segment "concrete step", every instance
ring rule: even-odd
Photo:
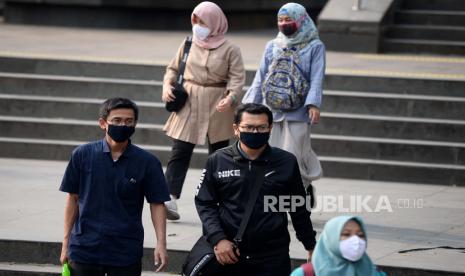
[[[57,265],[37,264],[27,264],[5,263],[0,263],[0,276],[58,276],[62,275],[61,271],[61,267]]]
[[[394,21],[399,24],[409,24],[422,25],[420,24],[429,25],[438,25],[461,26],[465,26],[465,11],[459,11],[423,10],[399,10],[395,12],[395,17]]]
[[[26,241],[4,240],[0,240],[0,271],[9,271],[26,270],[32,272],[37,272],[43,270],[44,272],[53,273],[58,269],[62,270],[59,266],[59,259],[61,247],[61,243],[53,242]],[[144,255],[142,261],[143,275],[170,275],[174,273],[179,273],[185,258],[188,252],[180,252],[177,250],[170,250],[169,255],[170,259],[167,268],[164,270],[167,271],[161,274],[152,272],[153,268],[153,249],[148,248],[144,248]],[[42,275],[40,274],[14,274],[17,275]],[[23,268],[12,267],[15,263]],[[42,274],[45,275],[56,275],[54,274]],[[6,276],[11,274],[2,274]],[[41,268],[36,266],[41,266]]]
[[[328,135],[312,134],[312,147],[319,156],[367,159],[386,161],[399,161],[425,163],[432,163],[448,165],[456,165],[465,167],[465,143],[435,142],[429,141],[413,140],[390,139],[367,137]]]
[[[403,53],[423,53],[432,54],[455,55],[465,55],[465,42],[453,41],[434,40],[412,39],[383,39],[382,52]]]
[[[24,95],[12,95],[0,94],[0,115],[26,117],[49,118],[60,118],[97,121],[99,117],[99,108],[105,99],[85,98],[59,97]],[[144,123],[156,123],[160,124],[165,123],[170,114],[165,108],[162,102],[135,101],[139,107],[139,111],[140,115],[139,122]]]
[[[436,10],[446,10],[453,11],[458,10],[465,11],[465,5],[464,5],[462,0],[403,0],[402,3],[403,7],[407,9],[413,9]]]
[[[397,24],[388,27],[388,32],[387,30],[386,36],[390,38],[403,39],[414,39],[431,40],[435,40],[454,41],[465,42],[465,25],[460,26],[430,25],[415,25]]]
[[[454,165],[465,165],[465,143],[440,142],[417,140],[407,140],[352,136],[330,135],[312,134],[312,146],[318,155],[357,158],[362,158],[382,160],[436,163]],[[3,129],[2,136],[12,138],[41,139],[71,141],[91,141],[103,138],[103,132],[93,121],[69,120],[60,120],[25,118],[0,117],[0,129]],[[162,125],[140,124],[132,139],[135,144],[152,145],[170,147],[172,142],[170,138],[166,136],[162,130]],[[200,145],[199,149],[206,148]]]
[[[465,97],[465,81],[461,80],[438,79],[426,78],[392,77],[357,75],[327,74],[325,78],[325,82],[324,87],[326,92],[328,90],[349,91],[364,92],[401,94],[418,95],[427,95],[451,97]]]
[[[66,97],[85,98],[97,98],[104,99],[117,96],[130,98],[135,100],[154,101],[161,101],[162,83],[159,81],[155,81],[106,78],[83,77],[61,76],[14,73],[0,73],[0,94],[34,95]]]
[[[28,264],[8,263],[2,262],[4,263],[0,263],[0,276],[57,276],[61,275],[61,266],[57,265],[45,264]]]
[[[432,141],[465,142],[465,122],[462,120],[449,120],[403,117],[397,117],[375,116],[354,114],[332,113],[328,113],[322,112],[320,123],[312,128],[312,134],[338,135],[370,137],[401,139],[410,139],[414,140],[419,139]]]
[[[149,61],[145,62],[121,59],[117,60],[101,58],[99,61],[91,60],[81,57],[62,59],[52,59],[48,57],[43,58],[36,56],[32,57],[24,56],[0,56],[0,72],[21,73],[29,74],[52,75],[84,77],[109,78],[120,79],[147,80],[156,80],[161,81],[166,70],[166,64],[162,64]],[[255,75],[255,70],[246,70],[246,83],[251,83]]]
[[[150,61],[144,62],[121,59],[116,61],[112,59],[89,60],[84,57],[68,58],[68,60],[62,59],[41,58],[40,56],[29,57],[27,56],[0,56],[0,72],[35,74],[48,75],[57,75],[81,77],[114,78],[145,80],[162,80],[161,77],[165,74],[166,64],[155,63]]]
[[[465,97],[449,97],[422,95],[403,95],[386,93],[339,91],[330,91],[325,91],[324,110],[328,112],[332,112],[386,116],[423,117],[441,119],[448,119],[465,120]],[[0,115],[46,118],[63,118],[93,120],[97,120],[100,106],[104,99],[88,98],[59,97],[28,95],[22,95],[0,94]],[[162,102],[136,101],[140,109],[140,115],[139,122],[160,124],[166,121],[170,113],[166,111]]]
[[[323,112],[322,117],[319,124],[313,127],[313,133],[319,134],[372,137],[402,139],[416,139],[436,141],[464,142],[465,132],[465,120],[436,119],[417,117],[384,116],[378,115],[355,114],[345,113]],[[32,122],[31,129],[33,125],[41,120],[49,120],[55,123],[62,123],[69,119],[74,124],[80,124],[72,120],[86,120],[92,125],[96,125],[98,112],[94,111],[81,116],[78,111],[73,118],[71,113],[57,118],[57,113],[53,113],[54,117],[41,117],[37,115],[32,111],[23,110],[19,109],[14,112],[7,112],[1,115],[12,121],[12,117],[18,116],[17,121]],[[168,113],[161,107],[155,107],[141,114],[140,124],[162,125],[165,123]],[[26,134],[30,129],[25,129]],[[75,135],[80,135],[78,131]]]
[[[79,141],[89,141],[101,139],[104,135],[104,131],[100,129],[96,121],[75,120],[65,119],[50,119],[23,117],[6,117],[0,116],[0,126],[3,127],[2,136],[7,137],[29,138],[36,139],[48,139],[70,141],[76,140]],[[139,144],[167,146],[171,146],[172,141],[170,137],[166,136],[162,129],[163,125],[149,124],[139,124],[135,133],[132,138],[134,143]]]
[[[58,261],[61,244],[56,242],[24,241],[15,240],[0,240],[0,276],[51,276],[60,275]],[[180,273],[182,265],[189,251],[179,250],[172,250],[168,249],[169,260],[168,267],[164,273],[155,273],[151,272],[153,262],[152,260],[153,248],[144,248],[144,256],[142,260],[143,266],[143,276],[148,275],[155,275],[166,276]],[[430,276],[440,275],[447,276],[463,276],[465,273],[461,272],[442,271],[426,270],[421,268],[403,267],[381,266],[379,267],[389,275],[404,276],[417,276],[415,275]],[[292,268],[296,268],[302,264],[305,260],[292,258],[291,263]]]
[[[61,273],[62,269],[61,265],[43,264],[19,263],[3,262],[0,265],[0,276],[58,276],[62,275]],[[142,271],[142,276],[147,276],[151,275],[156,276],[164,276],[177,275],[172,273],[166,273],[164,272],[156,273],[153,271]]]
[[[410,95],[406,94],[402,95],[391,93],[366,92],[338,91],[324,90],[324,110],[330,112],[375,115],[413,117],[422,117],[442,119],[450,119],[465,120],[465,98],[459,97],[448,97],[424,95]]]
[[[76,141],[78,140],[67,140],[45,139],[29,138],[7,137],[0,137],[0,144],[3,149],[5,146],[5,151],[0,154],[5,157],[39,159],[52,160],[69,160],[72,151],[78,146],[88,142],[88,140]],[[138,145],[155,155],[166,165],[167,162],[171,154],[171,146],[148,145],[140,144]],[[199,147],[194,149],[194,154],[191,160],[190,167],[197,168],[203,168],[205,164],[207,156],[207,150]]]
[[[67,61],[57,60],[59,67],[55,70],[28,69],[28,66],[17,68],[14,64],[23,62],[21,58],[0,58],[0,93],[11,94],[42,95],[69,97],[107,98],[112,95],[123,95],[138,100],[154,101],[161,99],[161,81],[148,78],[142,74],[131,80],[131,73],[116,73],[114,78],[112,74],[113,63],[96,63],[95,66],[104,66],[105,70],[100,71],[90,66],[88,62],[76,61],[71,61],[69,67]],[[325,78],[325,90],[362,91],[369,92],[374,91],[392,93],[451,96],[465,97],[465,81],[433,79],[415,79],[404,77],[392,77],[348,75],[328,73]],[[146,72],[143,65],[122,65],[132,67],[136,71]],[[246,84],[250,84],[256,71],[247,71],[248,76]],[[3,59],[12,60],[10,65],[5,65],[1,62]],[[36,60],[31,59],[30,62],[40,62],[40,59]],[[162,75],[160,71],[158,76],[160,80]],[[147,71],[151,72],[150,66]]]
[[[326,112],[322,112],[322,117],[319,124],[313,127],[313,133],[319,134],[374,137],[398,139],[416,139],[436,141],[464,142],[465,132],[465,120],[438,119],[434,118],[389,116],[346,113]],[[16,116],[18,121],[28,122],[32,123],[31,128],[33,127],[34,123],[43,122],[63,123],[67,120],[74,124],[79,124],[79,122],[73,122],[74,119],[78,121],[85,120],[90,122],[85,125],[96,125],[98,114],[96,110],[98,105],[94,103],[92,112],[86,112],[84,107],[81,114],[78,109],[74,112],[60,113],[49,112],[51,116],[40,115],[31,109],[29,110],[25,108],[21,109],[21,105],[17,105],[18,109],[11,110],[0,100],[0,116],[6,117],[10,121],[15,121],[11,118]],[[161,128],[169,114],[165,111],[163,107],[143,107],[147,112],[141,114],[139,125],[150,124],[147,128],[153,128],[153,124],[158,125],[157,129]],[[29,128],[23,131],[28,134]],[[74,134],[79,136],[79,130]],[[145,134],[148,138],[151,135]]]
[[[325,178],[327,177],[357,179],[374,180],[391,181],[430,184],[434,184],[452,186],[464,186],[465,180],[465,173],[464,166],[455,166],[439,164],[434,164],[399,161],[390,161],[371,159],[335,157],[319,156]]]
[[[447,185],[457,185],[461,186],[465,185],[465,166],[461,165],[453,165],[433,163],[426,163],[399,161],[391,161],[361,158],[355,158],[332,156],[319,156],[326,177],[347,178],[417,183]],[[79,145],[83,144],[83,141],[71,141],[44,139],[36,139],[9,137],[0,137],[0,145],[3,150],[0,153],[0,157],[13,158],[22,158],[56,160],[68,160],[73,149]],[[140,146],[158,156],[165,166],[170,154],[170,147],[163,146],[141,145]],[[194,154],[190,163],[190,168],[203,168],[206,161],[207,151],[199,148],[194,150]]]

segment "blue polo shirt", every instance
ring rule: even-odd
[[[142,224],[142,213],[145,197],[148,203],[162,203],[170,199],[168,190],[160,161],[150,153],[130,143],[124,152],[117,161],[112,160],[110,149],[106,141],[102,140],[80,146],[73,151],[71,159],[66,170],[60,187],[61,191],[79,195],[79,213],[74,225],[70,236],[68,254],[69,258],[75,262],[93,264],[117,266],[127,266],[140,261],[143,254],[143,248],[144,230]]]

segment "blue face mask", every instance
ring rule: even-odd
[[[122,126],[116,125],[108,124],[108,134],[114,141],[119,143],[127,141],[132,135],[135,131],[135,127],[134,126],[130,126],[120,125]]]
[[[270,132],[262,132],[264,133],[256,132],[240,132],[240,140],[243,144],[252,149],[258,149],[267,144],[268,141],[270,136]]]

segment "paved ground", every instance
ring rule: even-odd
[[[166,64],[173,56],[187,32],[147,31],[123,31],[30,26],[12,25],[0,23],[0,56],[23,56],[85,60],[99,60],[119,62],[150,64]],[[366,75],[398,76],[420,78],[459,79],[465,79],[465,57],[441,57],[423,56],[359,54],[328,52],[327,57],[327,73]],[[241,48],[244,61],[248,69],[255,69],[258,65],[267,41],[275,36],[275,29],[249,32],[230,32],[227,37]]]
[[[16,272],[15,275],[20,275],[16,273],[19,271],[24,272],[28,272],[51,273],[61,273],[62,269],[62,267],[61,266],[53,265],[40,265],[22,264],[20,265],[12,263],[0,263],[0,270],[3,271],[12,271]],[[177,274],[161,272],[157,273],[149,271],[143,271],[141,275],[142,276],[166,276],[175,275]],[[25,275],[29,275],[31,274],[27,274]]]
[[[340,213],[334,210],[329,202],[334,195],[343,197],[340,211],[345,214],[349,213],[346,209],[351,207],[351,197],[361,196],[367,203],[359,212],[355,209],[350,213],[359,215],[364,218],[368,226],[369,254],[377,264],[384,265],[414,267],[465,272],[465,254],[457,250],[438,249],[404,254],[396,253],[401,250],[426,247],[445,246],[465,247],[465,188],[410,184],[347,180],[325,178],[315,183],[318,194],[324,198],[311,216],[316,229],[320,233],[325,222]],[[65,195],[57,190],[67,162],[11,159],[0,159],[0,235],[0,239],[32,240],[37,241],[62,241],[62,222]],[[189,250],[201,233],[200,222],[195,210],[193,200],[194,189],[199,180],[200,170],[190,170],[182,198],[179,203],[182,217],[179,222],[169,222],[167,228],[169,249]],[[144,212],[144,223],[146,231],[145,247],[155,246],[155,234],[147,212]],[[292,232],[291,256],[302,259],[306,254],[301,244],[296,241]],[[376,210],[378,203],[382,210]],[[352,204],[359,206],[355,199]]]

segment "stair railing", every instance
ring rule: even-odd
[[[354,0],[354,4],[352,8],[352,10],[357,11],[363,10],[362,9],[362,0]]]

